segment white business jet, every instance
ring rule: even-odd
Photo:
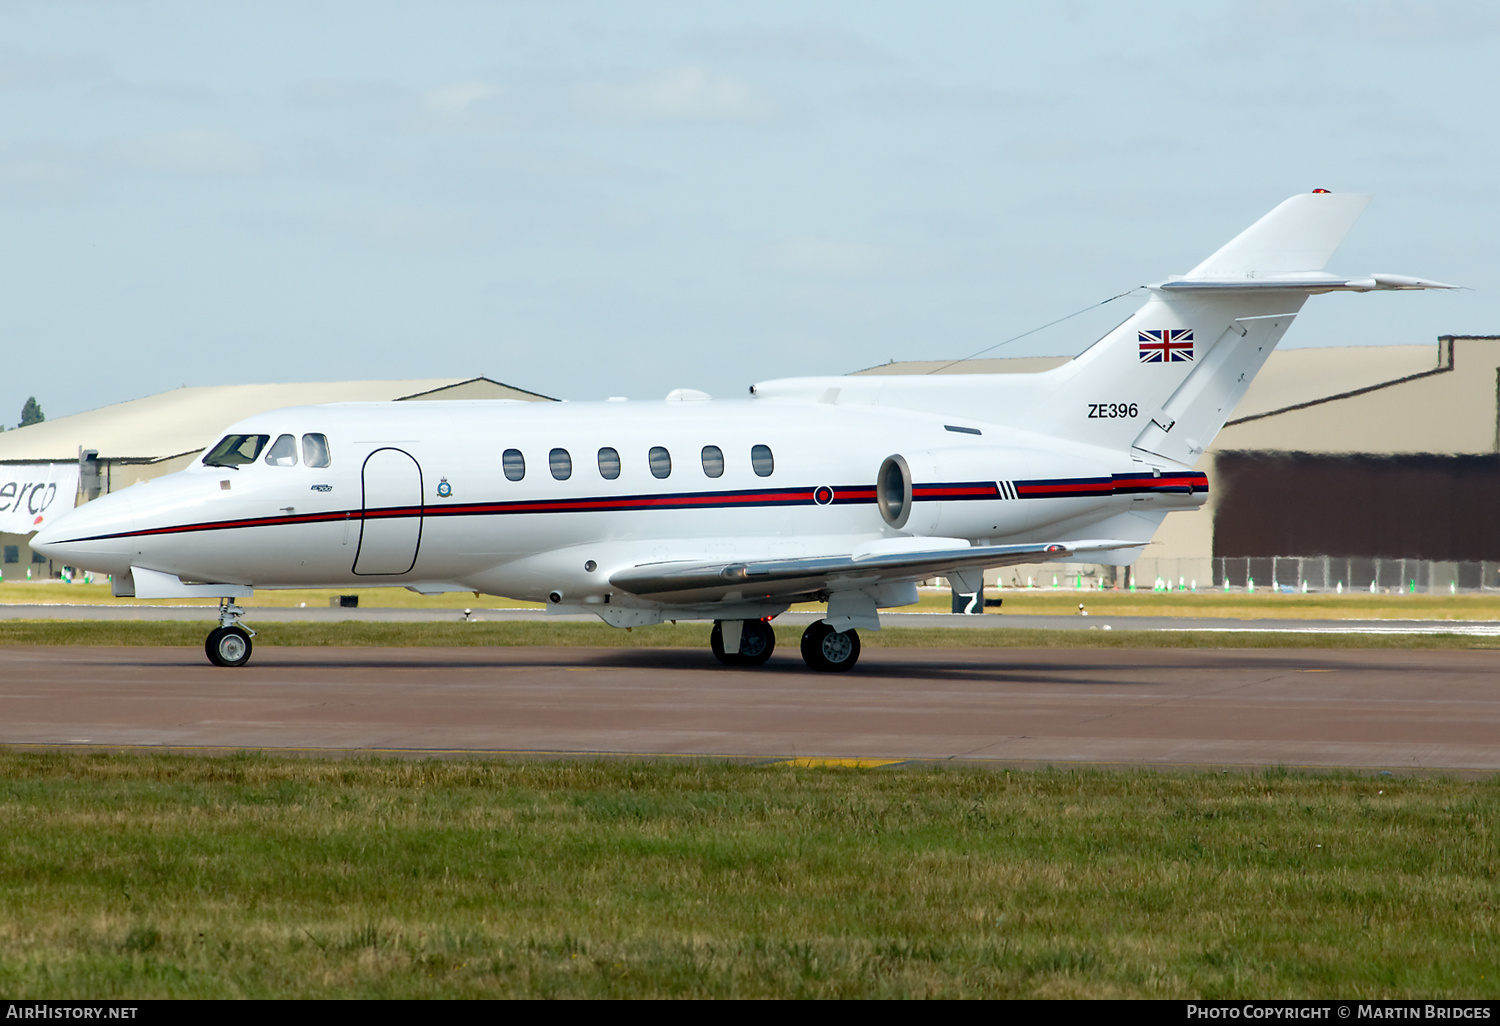
[[[984,569],[1049,560],[1127,565],[1139,556],[1168,511],[1196,509],[1206,501],[1207,476],[1192,469],[1311,293],[1455,287],[1387,273],[1349,279],[1322,270],[1369,198],[1320,191],[1286,200],[1190,272],[1151,286],[1141,309],[1073,361],[1040,374],[796,378],[756,384],[747,400],[719,401],[685,390],[653,403],[353,403],[279,409],[240,421],[191,468],[92,501],[43,528],[31,547],[57,562],[113,575],[116,595],[220,598],[220,621],[205,645],[213,664],[236,667],[250,659],[252,635],[235,600],[255,589],[401,585],[423,594],[469,591],[544,602],[555,613],[592,612],[618,628],[685,619],[713,620],[712,649],[725,665],[760,666],[775,648],[772,620],[795,602],[826,602],[827,614],[801,636],[802,657],[814,670],[848,670],[860,655],[859,629],[879,630],[879,609],[914,604],[920,579],[944,575],[962,591],[978,591]]]

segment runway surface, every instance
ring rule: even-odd
[[[251,664],[235,670],[210,667],[196,648],[0,647],[0,743],[30,745],[568,753],[701,756],[1177,766],[1289,765],[1389,770],[1500,771],[1500,651],[866,649],[857,670],[843,675],[812,674],[789,646],[759,670],[722,670],[707,652],[679,649],[503,648],[258,648]]]

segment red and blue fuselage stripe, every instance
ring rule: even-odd
[[[1014,484],[1018,498],[1024,499],[1047,498],[1095,497],[1118,494],[1178,493],[1182,494],[1207,493],[1207,475],[1199,472],[1180,472],[1157,475],[1150,473],[1115,474],[1108,477],[1057,479],[1017,480]]]
[[[925,484],[913,484],[912,495],[914,500],[931,501],[939,501],[997,499],[1002,496],[996,481],[982,482]]]
[[[1148,473],[1116,474],[1112,476],[1115,494],[1128,493],[1206,493],[1208,489],[1207,474],[1199,472],[1165,473],[1159,475]]]
[[[172,525],[72,539],[78,542],[260,527],[417,517],[501,516],[574,512],[619,512],[678,509],[717,509],[870,504],[876,501],[876,488],[868,485],[856,486],[646,494],[612,497],[585,497],[493,502],[428,504],[339,510]],[[1055,498],[1147,492],[1206,492],[1207,480],[1204,474],[1131,474],[1102,478],[1050,479],[1014,482],[1018,498]],[[1004,496],[996,481],[915,484],[912,491],[914,501],[967,501],[1000,499]]]
[[[505,502],[449,503],[363,508],[172,525],[80,538],[73,541],[90,541],[257,527],[414,517],[497,516],[574,512],[623,512],[647,510],[760,508],[811,505],[846,505],[874,503],[874,486],[852,486],[830,489],[824,486],[817,489],[767,489],[526,500]],[[814,498],[821,491],[823,502]]]

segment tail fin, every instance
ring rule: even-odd
[[[1370,199],[1364,195],[1336,195],[1322,191],[1287,199],[1185,275],[1150,286],[1150,298],[1131,317],[1071,362],[1039,374],[885,376],[791,379],[755,384],[750,391],[757,396],[843,404],[862,403],[964,416],[1118,451],[1130,451],[1146,462],[1191,465],[1213,440],[1310,294],[1457,287],[1388,273],[1352,279],[1326,273],[1323,267]]]
[[[1031,409],[1028,427],[1095,445],[1132,450],[1147,461],[1192,464],[1210,444],[1311,293],[1453,286],[1388,275],[1351,280],[1324,273],[1325,264],[1369,201],[1369,196],[1316,192],[1287,199],[1184,276],[1151,286],[1151,297],[1135,314],[1074,360],[1043,375],[1053,387],[1041,389],[1049,398]]]
[[[1294,196],[1284,201],[1185,275],[1189,280],[1227,277],[1252,278],[1263,276],[1322,271],[1336,249],[1371,200],[1370,194],[1339,194],[1317,192]]]

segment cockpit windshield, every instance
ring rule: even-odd
[[[203,465],[222,467],[236,467],[254,462],[269,440],[270,435],[257,434],[253,435],[230,435],[221,440],[202,460]]]

